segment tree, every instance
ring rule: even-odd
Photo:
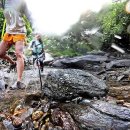
[[[107,10],[106,15],[102,17],[100,17],[101,23],[101,28],[103,35],[102,40],[103,44],[104,42],[103,49],[107,49],[110,44],[115,41],[115,40],[114,36],[116,35],[120,35],[122,38],[126,38],[127,36],[127,40],[125,39],[122,42],[124,41],[126,44],[126,41],[129,45],[129,38],[128,34],[126,30],[127,30],[127,26],[129,25],[130,17],[130,15],[126,13],[125,9],[126,3],[127,2],[121,2],[119,3],[115,3],[110,6],[109,5],[109,10]]]

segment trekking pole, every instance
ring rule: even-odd
[[[36,49],[36,56],[38,68],[39,72],[39,76],[40,80],[41,89],[42,91],[42,82],[41,75],[40,66],[38,62],[38,54],[37,49],[37,45],[35,45]]]

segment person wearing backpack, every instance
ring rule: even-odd
[[[25,23],[23,17],[26,16],[29,21],[32,22],[32,19],[30,13],[26,4],[24,0],[1,0],[2,2],[1,4],[0,2],[0,6],[4,8],[3,13],[4,11],[4,15],[6,22],[6,31],[0,44],[0,58],[7,61],[12,64],[13,67],[16,67],[17,73],[17,80],[11,87],[11,89],[23,89],[27,86],[20,80],[22,80],[22,76],[24,69],[24,63],[23,52],[26,36],[26,28]],[[15,52],[17,60],[18,61],[13,61],[6,53],[13,44],[15,47]]]
[[[34,40],[32,40],[29,46],[29,49],[32,50],[33,61],[33,65],[36,63],[34,62],[37,62],[37,59],[40,64],[40,68],[41,72],[43,72],[44,64],[45,56],[44,45],[40,35],[38,34],[36,34]]]

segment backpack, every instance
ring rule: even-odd
[[[35,43],[37,42],[35,39],[33,42],[32,40],[31,48],[35,49],[33,50],[33,54],[35,54],[36,56],[36,54],[40,55],[40,54],[44,53],[44,48],[43,43],[41,43],[38,41],[39,44]],[[39,49],[40,49],[40,50],[39,51]]]

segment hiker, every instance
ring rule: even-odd
[[[44,64],[45,56],[44,45],[40,35],[38,34],[36,34],[34,40],[32,40],[29,46],[29,49],[32,50],[33,61],[33,65],[34,65],[36,60],[38,60],[40,63],[40,68],[41,72],[43,72]]]
[[[16,67],[17,73],[17,80],[11,87],[11,89],[15,89],[20,88],[18,89],[23,89],[27,86],[20,80],[22,79],[22,75],[24,70],[24,65],[23,50],[25,42],[26,34],[26,29],[23,17],[24,17],[24,14],[31,23],[32,21],[31,16],[29,12],[26,4],[24,0],[2,0],[2,4],[1,2],[0,4],[4,10],[4,15],[6,22],[6,31],[0,44],[0,58],[7,61],[13,65],[10,66],[15,67]],[[15,53],[17,60],[17,61],[12,60],[7,54],[7,52],[12,45],[16,46],[15,47]]]

